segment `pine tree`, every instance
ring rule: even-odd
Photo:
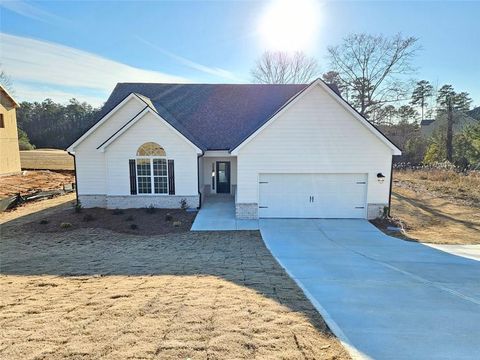
[[[452,85],[446,84],[441,87],[438,92],[436,101],[437,105],[440,109],[444,110],[448,107],[449,102],[456,94]]]
[[[453,105],[455,109],[461,111],[465,112],[469,110],[470,110],[470,106],[472,102],[472,100],[469,96],[469,94],[465,92],[463,92],[456,94],[453,98]]]
[[[424,120],[424,109],[428,103],[428,98],[433,95],[433,86],[429,82],[425,80],[420,80],[422,81],[417,82],[416,86],[412,94],[411,102],[410,103],[415,106],[421,106],[421,120]]]

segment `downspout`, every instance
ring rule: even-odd
[[[392,190],[393,182],[393,165],[394,155],[392,155],[391,165],[390,174],[390,182],[389,195],[388,212],[388,217],[390,217],[391,205]]]
[[[72,156],[74,161],[74,165],[75,181],[75,185],[76,201],[76,205],[80,204],[79,203],[78,188],[78,181],[76,167],[76,159],[75,155],[69,152],[67,153]]]
[[[200,165],[199,158],[203,156],[203,152],[202,154],[197,156],[197,189],[199,197],[199,204],[198,209],[200,209],[202,205],[202,195],[200,191]]]

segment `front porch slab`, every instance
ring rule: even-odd
[[[192,226],[191,231],[217,231],[240,230],[259,230],[259,224],[258,220],[241,220],[235,218],[235,204],[234,197],[230,195],[210,195],[205,200]]]

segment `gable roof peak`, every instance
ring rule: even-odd
[[[12,102],[13,106],[13,107],[17,108],[20,107],[19,103],[15,100],[13,96],[9,93],[5,87],[0,84],[0,91],[4,93],[8,99]]]

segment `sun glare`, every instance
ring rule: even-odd
[[[306,51],[311,48],[315,40],[318,27],[319,17],[319,5],[318,0],[274,0],[268,4],[260,21],[259,31],[261,35],[263,47],[268,50],[281,51]]]

